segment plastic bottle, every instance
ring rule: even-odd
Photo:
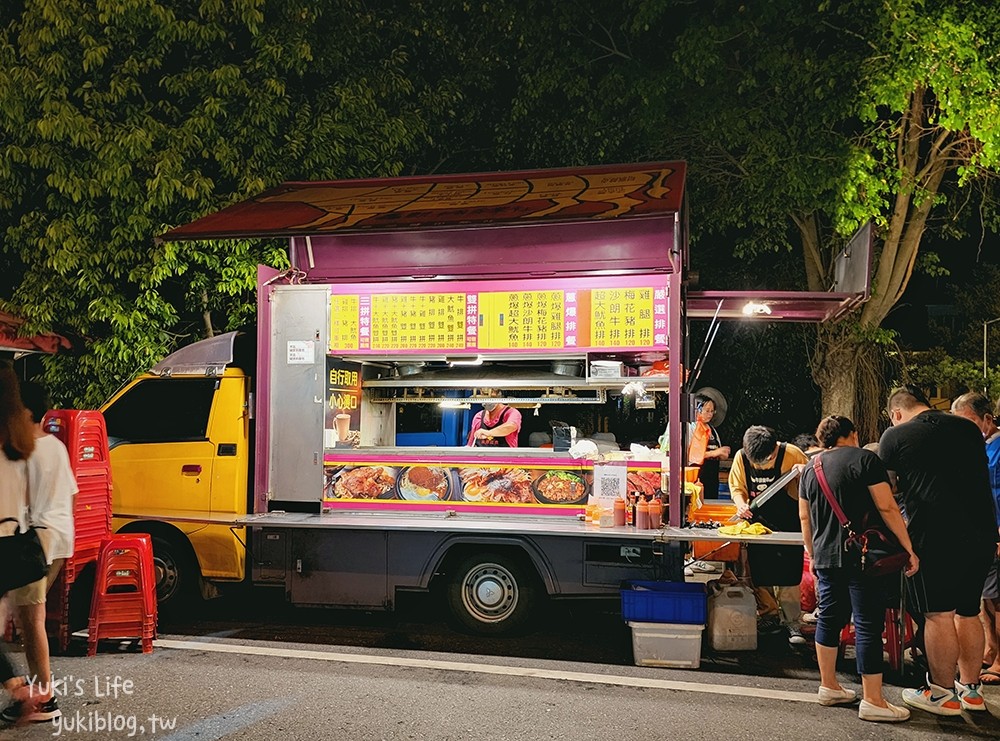
[[[615,526],[624,526],[626,523],[626,504],[624,500],[620,498],[616,498],[613,505],[614,523]]]
[[[662,524],[663,510],[662,501],[658,498],[654,497],[649,504],[649,525],[651,529],[656,529],[660,528]]]
[[[628,496],[628,501],[626,507],[626,526],[634,526],[635,524],[636,508],[635,495],[630,493]]]
[[[636,528],[645,530],[650,528],[649,511],[649,506],[644,498],[640,498],[636,506]]]

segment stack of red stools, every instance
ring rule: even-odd
[[[156,635],[157,606],[151,540],[146,533],[113,534],[102,542],[97,564],[96,582],[91,604],[88,655],[95,655],[100,639],[135,639],[141,641],[143,653],[152,653],[152,642]]]
[[[79,491],[75,498],[74,509],[75,543],[73,556],[67,559],[48,595],[46,622],[49,636],[57,642],[60,651],[66,651],[70,638],[69,609],[70,591],[80,572],[87,564],[96,562],[102,541],[110,535],[112,510],[112,485],[107,435],[104,417],[98,410],[51,410],[43,420],[43,429],[61,440],[67,448]]]

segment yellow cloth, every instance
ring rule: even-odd
[[[725,535],[764,535],[774,532],[760,523],[750,523],[745,520],[742,520],[736,523],[718,528],[719,533]]]

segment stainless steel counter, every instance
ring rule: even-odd
[[[664,527],[654,530],[639,530],[633,527],[618,527],[602,528],[575,518],[554,516],[548,517],[464,515],[460,513],[384,513],[338,511],[319,514],[273,512],[246,516],[235,521],[233,525],[288,528],[371,529],[476,532],[496,534],[522,534],[568,536],[573,537],[631,539],[642,541],[699,541],[740,542],[779,545],[802,545],[802,533],[776,533],[758,536],[725,536],[713,529]]]

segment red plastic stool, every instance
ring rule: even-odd
[[[129,638],[141,641],[143,653],[150,653],[156,633],[157,608],[151,541],[147,534],[116,534],[102,541],[98,558],[95,587],[92,600],[89,626],[88,655],[95,655],[99,641],[108,638],[125,639]]]
[[[902,668],[903,662],[901,651],[899,609],[887,609],[885,616],[885,628],[882,636],[884,650],[888,656],[888,664],[894,671],[898,671]],[[839,655],[843,656],[845,646],[855,646],[855,631],[852,619],[843,629],[840,636]],[[903,630],[904,642],[902,646],[904,650],[914,645],[913,640],[914,635],[912,619],[906,614],[903,624]]]

